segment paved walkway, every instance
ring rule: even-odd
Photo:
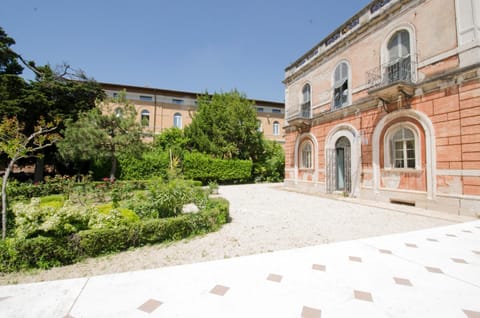
[[[406,233],[383,236],[201,263],[77,279],[0,287],[0,317],[229,317],[304,317],[308,318],[355,317],[417,317],[480,318],[480,221],[464,223]]]

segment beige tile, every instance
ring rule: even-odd
[[[304,306],[302,310],[301,317],[304,318],[321,318],[321,310],[318,309],[305,306]]]
[[[282,279],[282,276],[281,275],[273,274],[269,274],[267,278],[267,280],[280,283]]]
[[[411,243],[405,243],[406,246],[412,248],[417,248],[419,247],[415,244]]]
[[[427,271],[431,272],[432,273],[443,273],[443,271],[439,268],[426,266],[425,269],[426,267]]]
[[[411,282],[410,281],[410,280],[403,278],[393,277],[395,278],[393,278],[396,284],[401,285],[408,286],[412,286]]]
[[[468,318],[480,318],[480,312],[475,311],[467,310],[464,309],[463,311]]]
[[[349,256],[349,260],[353,262],[362,262],[362,258],[360,257],[353,256]]]
[[[324,271],[324,272],[326,271],[326,267],[325,265],[317,264],[313,264],[312,267],[313,270]]]
[[[224,286],[220,285],[217,285],[209,292],[216,295],[223,296],[228,292],[229,288],[229,287]]]
[[[373,302],[373,299],[371,293],[363,291],[354,290],[354,295],[355,299],[361,300],[364,301]]]
[[[148,300],[140,306],[137,309],[147,313],[151,313],[157,309],[161,304],[162,306],[162,302],[159,301],[154,299],[150,299]]]
[[[467,264],[468,264],[464,259],[452,258],[451,259],[452,261],[456,263]]]
[[[379,252],[383,254],[392,254],[392,251],[390,250],[383,249],[379,249]]]

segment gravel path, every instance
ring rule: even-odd
[[[332,242],[410,231],[454,223],[445,220],[362,205],[282,190],[279,185],[261,184],[255,185],[220,186],[220,195],[229,200],[232,222],[223,226],[220,231],[191,239],[171,243],[139,248],[114,255],[85,260],[81,263],[49,270],[0,276],[0,284],[20,283],[89,276],[198,262],[321,244]]]

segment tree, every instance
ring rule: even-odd
[[[227,93],[209,95],[205,94],[198,97],[198,111],[194,116],[190,125],[185,128],[185,134],[190,140],[190,147],[204,153],[212,154],[213,156],[225,159],[248,159],[255,160],[262,152],[262,140],[263,134],[259,131],[254,103],[235,90]]]
[[[24,134],[30,136],[41,117],[47,122],[51,122],[59,118],[65,120],[70,118],[76,121],[78,112],[86,111],[95,107],[96,99],[104,99],[104,93],[100,86],[93,80],[88,78],[82,71],[74,70],[67,64],[60,65],[54,70],[48,65],[37,67],[33,61],[28,61],[11,48],[16,42],[6,34],[0,26],[0,118],[15,116],[22,124]],[[55,146],[44,150],[44,156],[38,156],[35,168],[35,181],[41,181],[43,177],[44,159],[54,158]],[[36,78],[32,81],[26,82],[21,76],[23,69],[20,63],[33,72]],[[63,123],[58,121],[59,129],[63,128]]]
[[[116,172],[118,155],[132,155],[137,156],[142,153],[144,146],[142,139],[142,127],[136,120],[136,112],[134,106],[126,100],[126,94],[124,93],[115,98],[99,103],[98,107],[86,112],[82,113],[77,121],[68,120],[66,124],[66,128],[64,132],[64,139],[58,144],[58,148],[61,155],[66,161],[85,160],[89,160],[93,158],[106,158],[111,161],[110,180],[114,182]]]
[[[54,132],[57,128],[54,124],[45,122],[44,120],[40,120],[30,135],[23,134],[24,128],[15,117],[12,118],[4,117],[0,127],[0,152],[7,155],[9,160],[3,176],[2,185],[2,239],[6,238],[7,206],[7,195],[6,190],[10,174],[16,162],[21,159],[33,156],[40,150],[50,146],[59,140],[60,136]]]

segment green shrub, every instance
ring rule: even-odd
[[[73,205],[71,201],[66,201],[58,207],[58,203],[52,204],[53,200],[42,205],[40,198],[32,198],[29,203],[19,202],[14,205],[12,209],[15,214],[15,228],[14,232],[16,237],[21,238],[29,238],[41,235],[48,236],[62,237],[88,228],[88,225],[92,211],[86,207],[77,205]]]
[[[188,179],[200,180],[205,184],[214,181],[221,183],[238,183],[247,181],[251,176],[252,162],[248,160],[228,160],[216,159],[204,154],[196,153],[187,153],[184,155],[183,168],[184,176]]]
[[[55,266],[70,264],[86,257],[92,257],[108,253],[121,251],[132,247],[163,242],[169,240],[176,240],[197,234],[215,231],[229,220],[229,203],[225,199],[218,198],[209,200],[202,212],[195,214],[188,214],[166,219],[153,219],[131,223],[113,228],[103,228],[86,230],[61,238],[39,236],[34,238],[9,238],[0,242],[0,272],[9,272],[32,268],[49,268]]]
[[[195,191],[192,182],[180,179],[173,179],[166,183],[159,180],[153,180],[145,193],[139,195],[139,197],[130,201],[127,207],[133,210],[142,217],[161,218],[175,216],[181,213],[183,205],[184,205],[193,201]]]
[[[168,152],[154,151],[143,153],[142,158],[128,157],[126,156],[119,159],[119,178],[123,180],[142,180],[149,179],[153,177],[160,177],[166,180],[167,176],[167,170],[169,166],[169,156]]]

